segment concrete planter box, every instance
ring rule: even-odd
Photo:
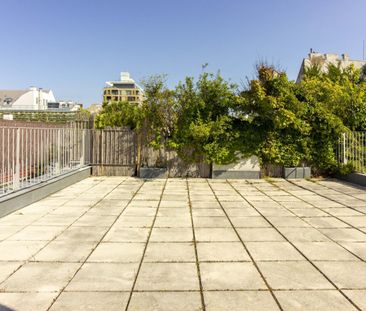
[[[311,168],[309,167],[284,167],[284,178],[287,179],[299,179],[310,178],[311,176]]]
[[[163,168],[147,167],[141,167],[140,170],[140,178],[147,178],[145,179],[152,178],[167,178],[168,176],[168,172],[167,168]]]
[[[212,176],[213,179],[258,179],[261,177],[261,173],[258,158],[255,156],[248,158],[241,158],[237,163],[233,163],[228,165],[213,165]]]
[[[348,173],[350,174],[343,175],[339,175],[338,178],[354,184],[364,187],[366,187],[366,175],[361,173]]]

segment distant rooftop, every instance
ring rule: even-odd
[[[326,72],[328,69],[328,65],[331,64],[339,66],[341,68],[346,68],[352,64],[357,70],[363,68],[366,64],[366,60],[351,60],[348,54],[346,52],[340,56],[335,53],[327,53],[323,54],[323,53],[316,52],[311,48],[307,58],[304,58],[300,68],[299,73],[297,79],[297,83],[301,81],[305,72],[305,69],[315,65],[319,66],[319,67],[322,72]]]
[[[114,81],[107,81],[106,84],[107,87],[123,87],[127,86],[130,88],[139,88],[142,92],[142,88],[130,77],[130,73],[128,72],[121,72],[120,75],[120,80]]]

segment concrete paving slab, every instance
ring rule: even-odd
[[[251,310],[256,311],[269,310],[280,310],[272,296],[268,291],[210,291],[208,292],[204,292],[206,307],[206,311],[234,311]]]
[[[79,214],[75,215],[55,214],[48,214],[32,223],[32,225],[39,226],[68,226],[72,224],[73,222],[77,220],[80,215]]]
[[[79,218],[74,224],[76,226],[93,226],[110,227],[115,220],[116,220],[117,216],[109,215],[98,215],[86,213],[86,214]]]
[[[0,241],[6,239],[17,232],[18,232],[24,228],[24,225],[22,226],[4,225],[0,225]]]
[[[0,310],[8,311],[17,310],[26,311],[43,310],[47,310],[52,303],[55,298],[59,293],[55,292],[53,293],[0,293]]]
[[[124,310],[127,304],[129,293],[125,292],[63,292],[57,300],[50,309],[52,311],[70,311],[68,310],[82,311],[86,310],[91,311],[97,311],[101,310],[116,311]]]
[[[350,225],[336,218],[331,216],[326,216],[328,217],[310,217],[302,218],[313,227],[316,228],[345,228],[350,227]]]
[[[30,214],[21,214],[18,210],[18,212],[13,213],[4,217],[0,218],[0,225],[15,226],[24,226],[29,225],[42,217],[42,215],[34,214],[36,215]]]
[[[250,207],[247,207],[243,208],[224,208],[229,217],[236,216],[260,216],[260,215],[254,208]]]
[[[323,242],[330,241],[328,237],[318,230],[314,228],[291,228],[282,227],[277,229],[290,241],[293,242]]]
[[[202,280],[203,290],[254,290],[265,289],[267,288],[263,280],[253,264],[250,262],[222,262],[218,263],[200,263],[200,271]]]
[[[344,292],[348,298],[349,297],[353,302],[355,304],[362,310],[366,310],[366,290],[343,290],[343,294]]]
[[[10,261],[8,262],[2,262],[0,265],[0,282],[2,282],[7,278],[21,266],[25,263],[21,261]]]
[[[201,297],[199,292],[134,292],[132,295],[130,304],[128,310],[133,311],[155,311],[159,310],[170,311],[198,311],[203,310],[201,302]]]
[[[201,242],[238,242],[239,240],[235,232],[232,228],[195,228],[196,241]]]
[[[191,220],[189,215],[187,211],[187,214],[184,216],[172,217],[166,216],[168,217],[157,217],[155,223],[154,222],[154,227],[159,228],[170,228],[174,227],[179,228],[191,228]]]
[[[202,217],[213,216],[225,216],[225,214],[221,208],[219,209],[201,208],[203,209],[192,209],[192,215],[195,217],[199,217],[204,216]]]
[[[114,242],[112,243],[108,242],[102,242],[96,247],[90,256],[87,261],[90,262],[104,262],[108,263],[112,262],[121,263],[127,263],[140,262],[142,258],[143,252],[145,247],[145,243],[124,243]]]
[[[279,262],[258,262],[259,268],[268,282],[272,289],[287,289],[291,290],[298,289],[334,289],[334,286],[318,271],[309,263],[304,261],[281,261]]]
[[[343,216],[339,218],[352,226],[360,228],[366,228],[366,215],[362,215],[364,216]]]
[[[196,263],[151,263],[143,262],[140,272],[137,278],[135,289],[141,291],[161,291],[168,290],[173,291],[180,290],[178,291],[199,290],[199,286]]]
[[[294,242],[294,245],[309,259],[313,261],[325,260],[328,261],[358,261],[359,259],[343,248],[339,245],[333,242]]]
[[[112,226],[107,234],[103,240],[105,242],[146,242],[148,237],[149,231],[149,229],[145,228],[120,228],[116,226]]]
[[[245,242],[246,247],[247,247],[249,252],[252,256],[255,261],[279,261],[306,260],[290,243],[286,242]]]
[[[222,217],[218,216],[217,217],[207,216],[202,216],[200,217],[193,217],[194,226],[197,228],[231,228],[231,225],[226,216]]]
[[[237,230],[242,240],[242,241],[246,242],[255,241],[253,242],[264,241],[272,242],[275,241],[285,241],[285,240],[275,229],[271,228],[238,228]]]
[[[267,217],[268,221],[274,226],[278,228],[283,227],[292,227],[296,228],[305,227],[310,227],[310,225],[302,219],[298,217],[294,216],[271,216]]]
[[[267,221],[262,217],[255,216],[249,217],[241,216],[230,216],[230,219],[233,224],[236,228],[267,228],[271,227],[271,226],[268,221]]]
[[[132,287],[137,271],[138,265],[137,263],[85,263],[74,277],[64,291],[130,291]]]
[[[250,257],[243,246],[241,242],[198,242],[197,245],[198,258],[200,262],[208,261],[208,262],[212,261],[216,261],[220,262],[225,261],[250,261]]]
[[[363,259],[362,260],[366,261],[366,243],[360,242],[341,242],[340,244],[348,250],[359,257]]]
[[[47,241],[17,241],[8,240],[0,242],[0,261],[23,261],[31,259],[34,254],[35,254],[49,242]]]
[[[8,238],[8,240],[21,241],[48,241],[53,239],[59,235],[61,233],[68,227],[64,226],[35,226],[31,225],[26,227],[20,231]]]
[[[114,225],[114,227],[119,228],[117,227],[126,228],[150,228],[153,222],[154,218],[155,217],[150,216],[146,217],[142,216],[125,216],[118,218]]]
[[[58,236],[55,240],[58,241],[100,241],[100,240],[107,231],[110,228],[102,227],[86,227],[72,226],[68,228]]]
[[[84,262],[87,257],[91,253],[97,242],[73,241],[68,241],[63,240],[59,241],[53,241],[50,243],[34,256],[30,259],[33,261],[44,261],[67,262]]]
[[[366,263],[361,261],[355,262],[354,261],[346,262],[341,261],[335,262],[324,261],[324,262],[319,261],[315,263],[318,268],[332,281],[341,289],[366,289]]]
[[[150,242],[147,247],[144,259],[144,261],[149,262],[195,262],[196,258],[195,257],[195,252],[193,243],[187,243],[161,242],[163,243],[155,242]]]
[[[4,283],[0,284],[0,291],[11,292],[56,292],[61,290],[71,278],[80,266],[82,264],[76,263],[67,263],[45,262],[28,262],[7,279]]]
[[[353,228],[334,228],[330,229],[320,229],[321,232],[325,235],[334,240],[338,242],[366,242],[366,234],[360,231]]]
[[[316,310],[320,311],[327,310],[337,310],[341,311],[352,310],[357,310],[339,291],[333,290],[325,290],[319,291],[315,290],[309,291],[300,290],[298,291],[276,291],[275,294],[280,303],[284,310],[306,310],[311,311]]]
[[[193,240],[193,233],[191,228],[153,228],[151,235],[150,241],[153,242],[192,242]]]

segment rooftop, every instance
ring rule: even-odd
[[[281,179],[248,181],[240,180],[172,179],[144,180],[128,177],[91,177],[0,219],[0,304],[14,310],[103,310],[107,304],[109,310],[242,310],[316,310],[343,310],[366,309],[366,190],[337,181],[301,180],[290,182]]]
[[[366,60],[352,60],[347,53],[340,55],[333,53],[322,53],[316,52],[311,49],[309,54],[307,58],[304,58],[299,71],[297,79],[297,82],[300,82],[304,74],[305,68],[309,68],[313,65],[319,66],[320,70],[324,72],[328,71],[328,65],[331,64],[338,66],[341,68],[345,68],[352,65],[357,69],[363,68],[366,64]]]
[[[117,87],[120,85],[133,85],[134,88],[139,88],[141,91],[142,89],[130,76],[129,72],[121,72],[120,75],[120,80],[114,81],[107,81],[106,83],[106,87]]]

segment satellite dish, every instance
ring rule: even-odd
[[[11,106],[11,105],[13,101],[13,99],[9,97],[8,97],[4,99],[4,103],[9,106]]]

